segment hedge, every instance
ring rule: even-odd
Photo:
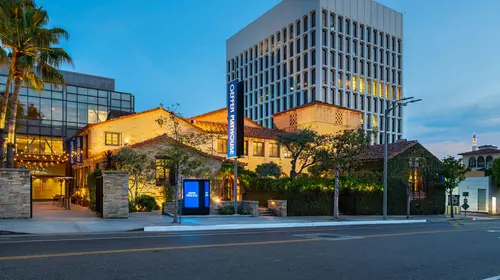
[[[287,200],[288,216],[299,216],[332,215],[333,209],[334,180],[324,178],[302,177],[292,180],[288,178],[272,179],[256,179],[252,181],[245,195],[247,200],[258,200],[260,206],[267,207],[267,199],[274,199]],[[339,211],[346,215],[382,215],[383,187],[373,182],[358,180],[353,178],[343,177],[339,180],[340,189],[339,198]],[[406,215],[406,184],[390,180],[388,191],[388,215]],[[439,214],[444,213],[444,195],[439,191],[435,191],[436,195],[425,199],[415,200],[411,202],[412,215]]]

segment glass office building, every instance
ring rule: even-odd
[[[61,192],[57,177],[68,175],[69,169],[67,163],[67,141],[78,131],[89,124],[105,121],[111,113],[120,115],[134,113],[134,98],[132,94],[115,91],[115,83],[114,79],[63,71],[67,86],[56,87],[50,84],[45,84],[45,89],[36,91],[31,88],[22,87],[20,95],[16,135],[16,163],[18,167],[27,166],[37,178],[33,180],[33,199],[48,199]],[[5,68],[0,73],[0,89],[4,89],[7,78]]]

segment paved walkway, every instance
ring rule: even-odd
[[[332,221],[332,217],[328,216],[312,217],[257,217],[257,218],[242,216],[187,216],[181,218],[182,226],[173,225],[171,217],[161,215],[159,211],[147,213],[131,213],[129,219],[106,220],[98,218],[94,213],[87,209],[76,205],[72,205],[72,210],[64,210],[50,204],[41,203],[34,206],[34,218],[30,220],[0,220],[0,234],[18,233],[45,234],[88,233],[123,232],[123,231],[144,230],[161,231],[227,229],[264,228],[311,226],[356,225],[395,223],[408,223],[404,216],[391,216],[389,221],[383,221],[382,216],[342,216],[340,221]],[[435,216],[411,216],[411,222],[443,222],[450,219],[444,215]],[[468,216],[479,220],[500,218],[491,216]]]

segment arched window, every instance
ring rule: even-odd
[[[485,160],[483,156],[479,156],[477,160],[477,167],[480,168],[484,168],[485,166]]]
[[[471,168],[475,168],[476,166],[476,158],[474,157],[470,157],[469,160],[469,167]]]
[[[491,155],[488,155],[486,158],[486,166],[487,168],[491,168],[493,159]]]

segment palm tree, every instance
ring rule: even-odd
[[[9,66],[11,61],[9,53],[2,46],[0,49],[0,65],[3,66],[9,67],[9,70],[4,93],[2,100],[0,103],[0,167],[3,167],[4,163],[4,150],[5,132],[6,134],[5,128],[8,104],[9,104],[10,87],[12,82],[12,74]],[[0,28],[4,28],[10,24],[12,16],[8,13],[14,10],[9,8],[10,6],[17,5],[25,5],[33,7],[35,6],[34,0],[0,0]]]
[[[14,167],[13,155],[14,157],[15,138],[16,116],[20,90],[22,85],[36,89],[43,89],[45,81],[54,84],[55,86],[64,85],[64,80],[63,76],[58,69],[62,63],[68,63],[72,65],[72,60],[65,50],[54,46],[59,44],[61,39],[68,39],[68,34],[64,29],[58,28],[45,28],[49,20],[48,14],[44,9],[24,3],[33,3],[29,0],[21,0],[22,4],[16,3],[6,6],[7,12],[10,18],[7,23],[0,27],[0,34],[1,46],[8,51],[10,58],[10,63],[9,72],[12,76],[14,83],[14,90],[11,97],[10,108],[10,114],[8,122],[8,138],[7,167]]]

